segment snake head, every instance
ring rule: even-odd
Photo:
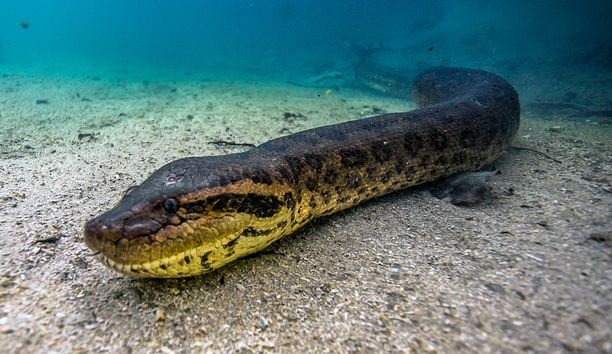
[[[222,266],[252,250],[250,243],[257,244],[270,244],[264,240],[256,240],[265,233],[254,234],[252,226],[262,220],[272,223],[279,218],[286,217],[292,196],[285,193],[278,197],[279,188],[272,183],[272,178],[263,172],[260,166],[252,165],[239,154],[216,157],[190,158],[175,161],[159,169],[140,185],[128,189],[116,206],[86,223],[84,233],[85,241],[89,248],[98,253],[99,259],[110,268],[126,274],[151,277],[181,277],[200,274]],[[238,240],[242,235],[251,233],[249,238]]]

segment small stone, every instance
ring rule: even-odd
[[[157,308],[155,315],[155,322],[161,322],[165,320],[165,311],[161,308]]]
[[[57,243],[60,239],[61,238],[55,235],[51,235],[53,236],[50,236],[35,240],[34,242],[37,243],[48,244],[52,244]]]
[[[449,266],[453,265],[453,262],[451,257],[444,257],[437,261],[437,265],[444,266]]]
[[[492,196],[491,189],[486,183],[486,179],[496,174],[498,171],[482,171],[476,172],[463,173],[447,179],[439,183],[430,190],[431,193],[435,198],[448,200],[453,204],[459,206],[474,206],[483,202]]]
[[[321,290],[326,293],[330,293],[333,288],[333,284],[329,283],[325,283],[320,286]]]
[[[590,234],[587,238],[588,240],[598,242],[607,242],[612,241],[612,232],[599,231],[595,231]]]
[[[513,324],[509,321],[505,319],[502,319],[500,324],[500,328],[505,331],[513,331],[515,328]]]
[[[505,295],[506,293],[505,289],[500,285],[499,284],[491,283],[486,283],[484,284],[486,288],[494,292],[499,293]]]
[[[262,317],[260,317],[257,322],[255,327],[261,331],[262,331],[266,330],[269,326],[269,322],[266,318]]]

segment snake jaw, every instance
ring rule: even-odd
[[[121,247],[122,243],[126,243],[125,238],[115,243],[106,242],[97,256],[98,260],[112,270],[128,275],[143,277],[172,278],[193,276],[214,270],[244,255],[242,250],[234,247],[244,246],[248,242],[236,242],[250,223],[251,216],[246,215],[235,215],[215,218],[208,217],[195,221],[182,224],[178,227],[171,225],[155,234],[146,236],[156,241],[142,245],[138,248]],[[137,255],[126,261],[120,261],[122,254],[128,254]],[[174,238],[170,239],[164,232],[173,234]],[[252,236],[250,242],[254,242],[258,239]],[[162,252],[169,249],[171,252]]]
[[[132,276],[141,277],[173,278],[190,276],[199,274],[202,272],[194,272],[186,260],[196,258],[197,250],[187,250],[176,255],[141,264],[127,264],[118,262],[100,253],[97,257],[99,261],[111,269],[120,273]]]

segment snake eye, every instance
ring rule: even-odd
[[[179,207],[179,203],[177,199],[173,198],[169,198],[165,200],[164,200],[162,204],[162,206],[166,212],[171,213],[175,213],[178,211]]]

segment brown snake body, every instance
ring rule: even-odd
[[[130,189],[114,208],[90,221],[85,225],[85,241],[92,250],[98,252],[103,263],[122,273],[148,277],[184,277],[208,272],[246,255],[259,251],[283,236],[293,232],[316,217],[333,213],[390,192],[446,177],[457,173],[476,170],[494,161],[510,144],[519,126],[520,107],[517,94],[511,85],[498,76],[484,71],[452,68],[436,68],[421,74],[414,84],[414,99],[421,108],[410,112],[394,113],[312,129],[269,141],[246,152],[221,156],[185,158],[169,163],[155,172],[140,185]]]

